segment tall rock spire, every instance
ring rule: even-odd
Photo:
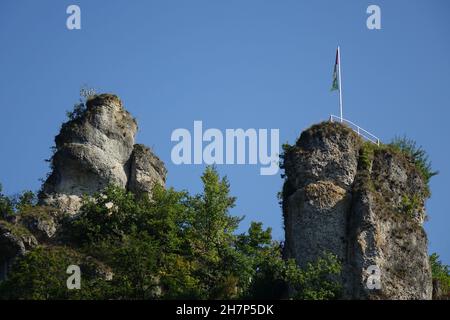
[[[88,99],[84,110],[62,125],[61,131],[55,138],[56,149],[52,159],[52,171],[43,185],[40,195],[41,203],[57,207],[66,211],[73,213],[79,208],[81,201],[81,196],[85,194],[90,195],[103,189],[111,183],[137,193],[142,192],[150,193],[155,182],[164,185],[166,172],[164,165],[149,149],[140,145],[135,145],[135,136],[138,128],[135,120],[124,108],[121,101],[116,95],[108,94],[94,95]]]
[[[340,280],[343,289],[342,298],[353,299],[432,299],[432,282],[427,250],[427,238],[422,225],[425,217],[424,202],[428,195],[426,184],[415,165],[402,153],[386,146],[378,146],[361,140],[356,133],[341,123],[325,123],[314,126],[302,133],[297,143],[286,150],[283,165],[286,175],[283,191],[283,212],[286,237],[285,254],[286,258],[294,258],[300,266],[305,266],[327,252],[336,255],[342,263],[342,274]],[[367,285],[374,268],[379,271],[380,287],[376,288]],[[405,199],[414,199],[414,206],[408,205]]]

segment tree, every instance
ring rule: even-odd
[[[193,257],[197,257],[199,267],[197,271],[197,275],[201,280],[202,288],[207,298],[225,298],[234,293],[234,282],[236,281],[235,276],[231,271],[231,265],[233,252],[232,247],[234,239],[234,232],[242,218],[230,216],[229,211],[234,205],[236,199],[229,195],[230,188],[226,177],[220,179],[214,167],[207,167],[202,177],[203,187],[203,193],[190,198],[188,205],[190,214],[188,220],[189,227],[187,234],[190,249]],[[230,287],[224,288],[223,283],[228,283]]]
[[[0,217],[6,219],[11,216],[18,211],[24,208],[36,205],[37,201],[36,195],[31,191],[23,191],[22,193],[12,196],[7,196],[2,193],[2,186],[0,183]]]
[[[248,232],[236,235],[236,230],[242,218],[230,215],[230,209],[234,206],[235,198],[230,195],[230,186],[226,178],[220,178],[214,167],[207,167],[202,177],[203,191],[199,194],[191,195],[186,191],[178,191],[155,186],[151,198],[145,196],[136,197],[122,188],[111,186],[91,197],[85,197],[78,215],[65,219],[61,234],[65,235],[58,247],[41,247],[32,251],[16,263],[8,281],[0,285],[0,297],[13,298],[23,297],[33,299],[181,299],[294,298],[321,299],[334,297],[335,285],[329,275],[338,272],[337,261],[330,259],[322,259],[302,271],[293,260],[283,260],[282,255],[282,244],[272,240],[270,228],[264,229],[262,223],[252,222]],[[81,292],[68,292],[65,286],[66,276],[65,271],[69,264],[81,264],[83,276]],[[17,214],[25,213],[33,203],[30,194],[24,194]],[[112,279],[106,280],[105,274],[112,274]],[[293,294],[288,296],[288,286]]]
[[[86,103],[87,101],[96,95],[96,90],[93,88],[86,86],[88,85],[83,85],[80,89],[80,97],[78,102],[74,104],[74,105],[71,111],[66,111],[66,115],[70,121],[73,121],[79,119],[85,112],[87,108]]]
[[[439,286],[442,296],[450,297],[450,266],[443,264],[439,259],[439,255],[436,253],[434,253],[429,256],[433,279],[435,282]]]
[[[13,214],[14,210],[14,206],[12,201],[9,197],[5,196],[2,192],[2,186],[0,183],[0,217],[4,219]]]

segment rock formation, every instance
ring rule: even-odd
[[[21,214],[7,217],[5,220],[0,220],[0,281],[6,279],[9,270],[16,258],[22,257],[30,250],[38,246],[38,244],[48,243],[54,240],[59,226],[62,216],[59,210],[49,207],[31,207],[22,210]]]
[[[134,144],[137,125],[135,119],[124,109],[121,101],[117,96],[109,94],[100,94],[89,99],[86,103],[86,110],[71,120],[63,124],[60,132],[55,139],[56,148],[52,160],[52,172],[44,183],[40,198],[41,203],[59,208],[65,211],[73,213],[79,208],[82,194],[90,195],[103,189],[109,184],[113,184],[125,188],[134,193],[150,193],[155,183],[165,185],[166,170],[163,163],[146,146]]]
[[[13,263],[15,258],[23,256],[27,251],[39,245],[36,239],[29,230],[20,225],[0,220],[0,281],[5,280],[7,277],[8,271]]]
[[[429,194],[426,182],[415,164],[403,153],[388,146],[378,146],[364,141],[349,128],[341,124],[324,122],[303,132],[295,145],[286,147],[282,165],[286,177],[282,194],[285,235],[284,257],[294,259],[302,268],[325,253],[333,253],[341,261],[343,270],[338,279],[342,286],[342,299],[431,299],[433,289],[427,249],[427,238],[422,225],[425,218],[425,201]],[[55,152],[51,160],[52,170],[44,184],[39,196],[40,206],[31,206],[20,214],[0,220],[0,281],[6,278],[8,271],[14,260],[40,244],[58,245],[63,213],[75,214],[80,206],[82,196],[99,192],[110,184],[115,184],[139,196],[150,195],[155,185],[165,185],[166,170],[162,161],[148,148],[134,142],[138,124],[125,109],[116,95],[102,94],[89,98],[85,107],[75,114],[64,124],[55,139]],[[368,284],[372,266],[379,270],[381,287],[373,289]],[[110,271],[101,271],[105,278],[111,278]]]
[[[426,183],[413,163],[403,154],[385,146],[378,147],[370,142],[363,142],[360,137],[349,128],[339,123],[321,123],[303,132],[295,145],[287,148],[282,166],[285,170],[286,178],[283,188],[283,212],[286,237],[285,257],[294,258],[301,267],[315,260],[326,252],[336,255],[342,263],[342,275],[339,280],[342,286],[342,298],[351,299],[432,299],[432,282],[427,250],[427,238],[422,225],[425,215],[424,202],[428,195]],[[381,289],[369,289],[367,282],[371,271],[370,266],[375,266],[380,272]]]
[[[6,278],[8,271],[14,260],[40,244],[57,244],[60,224],[63,214],[75,214],[81,205],[81,196],[97,193],[112,183],[138,195],[146,194],[150,196],[155,184],[165,185],[166,170],[162,161],[148,148],[139,144],[134,144],[138,124],[125,109],[117,96],[109,94],[95,95],[86,101],[85,108],[73,115],[69,121],[63,124],[60,132],[55,139],[55,152],[51,160],[52,171],[45,182],[39,195],[40,206],[31,207],[23,210],[20,215],[12,216],[5,220],[0,220],[0,281]]]

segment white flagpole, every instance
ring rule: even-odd
[[[342,89],[341,70],[341,59],[340,52],[340,48],[339,45],[337,49],[338,53],[338,64],[339,82],[339,94],[340,110],[340,114],[341,122],[343,122],[343,112],[342,93]]]

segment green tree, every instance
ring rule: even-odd
[[[207,167],[202,177],[203,191],[196,195],[156,186],[150,198],[146,196],[136,196],[118,187],[111,186],[90,198],[86,197],[78,214],[63,221],[62,241],[67,247],[39,247],[17,261],[9,280],[0,285],[0,297],[39,299],[179,299],[294,298],[315,299],[333,298],[336,292],[333,280],[330,276],[338,272],[337,261],[330,259],[322,259],[302,271],[293,260],[282,259],[282,244],[272,240],[270,228],[264,229],[261,223],[253,222],[246,233],[236,234],[236,230],[242,218],[230,215],[230,209],[234,206],[235,198],[230,195],[230,187],[226,178],[220,178],[214,167]],[[81,291],[67,291],[65,270],[69,264],[81,264],[84,273]],[[30,194],[24,194],[21,201],[22,210],[35,204]],[[106,274],[112,275],[112,279],[106,280]]]
[[[439,286],[442,292],[442,296],[450,296],[450,266],[443,264],[439,259],[439,255],[436,253],[434,253],[429,256],[432,273],[433,280],[437,280]]]
[[[0,183],[0,218],[6,219],[9,216],[13,214],[14,210],[14,206],[12,200],[8,197],[2,193],[2,186]]]
[[[236,278],[231,272],[231,265],[233,252],[232,247],[235,238],[234,232],[242,218],[230,216],[229,211],[235,204],[235,198],[229,195],[230,187],[226,177],[220,179],[214,167],[207,167],[202,177],[203,187],[203,193],[192,197],[187,204],[190,212],[187,223],[190,225],[187,231],[187,238],[192,255],[198,262],[199,266],[196,276],[203,280],[201,283],[205,298],[228,298],[230,293],[234,295]],[[226,288],[223,286],[224,282],[230,285]]]
[[[159,287],[157,259],[159,252],[156,241],[145,232],[124,236],[121,242],[114,247],[109,246],[110,258],[106,261],[113,266],[114,273],[113,284],[116,289],[113,297],[117,299],[150,299],[159,297]]]

